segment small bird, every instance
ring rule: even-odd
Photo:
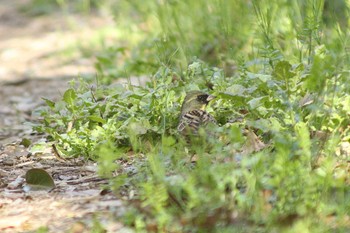
[[[217,124],[217,122],[214,117],[205,111],[205,109],[209,102],[215,98],[215,96],[210,95],[200,91],[191,91],[187,93],[187,94],[182,105],[180,118],[179,123],[177,128],[180,133],[184,135],[197,135],[199,127],[204,126],[210,123]]]

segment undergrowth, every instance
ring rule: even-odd
[[[121,219],[130,227],[140,232],[345,232],[350,229],[348,222],[350,205],[349,174],[350,113],[349,57],[346,49],[348,45],[348,32],[340,27],[326,27],[324,15],[331,10],[321,1],[261,1],[213,1],[159,1],[157,6],[151,1],[144,1],[145,8],[140,8],[137,0],[122,4],[130,12],[137,12],[135,21],[152,25],[156,14],[159,26],[137,47],[133,49],[123,68],[126,73],[138,66],[139,72],[147,74],[147,83],[142,86],[133,85],[130,77],[125,83],[113,82],[112,78],[120,77],[118,67],[111,72],[116,54],[123,51],[112,47],[99,57],[96,65],[98,73],[96,82],[90,83],[82,79],[74,82],[57,103],[45,98],[47,105],[35,111],[44,119],[35,126],[36,131],[48,134],[48,144],[54,144],[61,156],[70,158],[80,156],[99,161],[99,174],[110,179],[110,188],[127,201],[128,210]],[[218,97],[207,109],[217,120],[219,125],[212,129],[214,137],[201,134],[200,140],[189,145],[176,131],[181,104],[189,90],[202,90]],[[197,14],[185,9],[203,9]],[[249,49],[246,56],[239,55]],[[236,16],[231,11],[240,12]]]

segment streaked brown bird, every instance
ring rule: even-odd
[[[209,123],[218,124],[214,117],[204,110],[209,102],[215,98],[215,96],[210,95],[200,91],[191,91],[187,93],[187,94],[182,105],[180,118],[179,123],[177,128],[180,133],[184,135],[197,135],[200,127],[208,125]]]

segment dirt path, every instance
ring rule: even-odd
[[[32,115],[32,110],[43,104],[41,97],[57,100],[67,87],[67,81],[79,74],[93,74],[93,59],[82,58],[79,54],[72,54],[69,58],[57,56],[61,51],[93,32],[97,28],[112,22],[107,18],[72,15],[68,23],[61,14],[36,17],[30,17],[20,13],[19,8],[29,2],[25,0],[0,0],[0,217],[0,232],[31,232],[36,230],[40,227],[48,227],[49,232],[90,232],[95,218],[101,221],[108,232],[115,232],[121,230],[122,225],[113,221],[114,213],[122,211],[122,203],[111,194],[101,195],[101,187],[106,181],[98,178],[96,174],[97,168],[95,163],[83,161],[60,161],[55,158],[50,151],[40,156],[30,154],[26,148],[20,144],[22,138],[28,138],[34,141],[41,140],[42,136],[33,134],[30,126],[24,123],[36,120]],[[24,182],[23,176],[27,170],[34,167],[46,169],[54,178],[57,188],[50,192],[38,191],[24,192],[22,186]],[[80,27],[70,27],[72,22]]]

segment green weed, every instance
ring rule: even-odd
[[[129,49],[111,48],[99,56],[96,66],[99,73],[98,80],[106,78],[105,82],[92,84],[82,80],[64,93],[61,101],[55,102],[46,99],[47,106],[36,111],[44,120],[34,127],[37,131],[47,133],[51,142],[67,157],[83,156],[98,161],[100,175],[110,178],[112,191],[127,201],[129,209],[123,218],[125,224],[140,232],[306,232],[347,231],[350,205],[348,165],[349,150],[345,148],[349,141],[349,113],[350,109],[348,68],[348,31],[325,27],[323,16],[328,10],[323,1],[251,1],[213,1],[175,1],[144,1],[143,9],[138,1],[118,3],[130,12],[137,13],[132,20],[158,26],[143,41],[133,52],[123,67],[125,72],[147,73],[150,77],[145,86],[135,86],[128,82],[124,84],[110,84],[120,71],[114,66],[116,57]],[[176,131],[181,104],[188,90],[202,90],[217,96],[216,101],[207,110],[218,120],[219,125],[211,129],[216,138],[200,132],[201,137],[192,144],[187,143]],[[234,72],[228,72],[224,64],[235,64]],[[187,9],[200,9],[197,15]],[[213,47],[212,53],[207,53],[206,46]],[[239,54],[252,48],[244,57]]]

